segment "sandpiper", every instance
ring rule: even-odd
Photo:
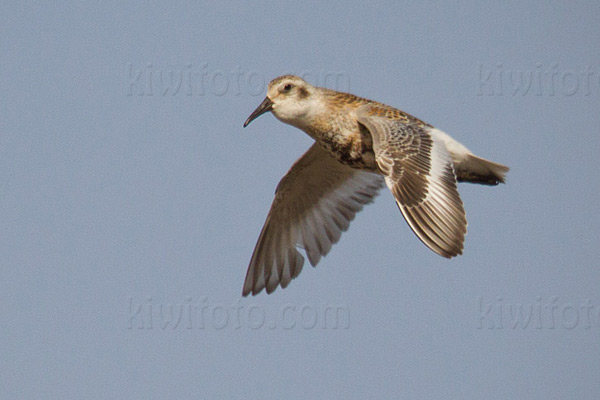
[[[303,248],[312,266],[316,266],[322,256],[327,254],[363,206],[371,202],[385,182],[391,191],[402,214],[418,238],[435,253],[450,258],[462,253],[467,221],[462,201],[457,190],[457,181],[493,185],[503,182],[508,167],[475,156],[464,146],[445,133],[410,115],[387,105],[350,94],[312,86],[298,76],[286,75],[273,79],[269,84],[266,98],[244,122],[244,127],[261,115],[270,111],[281,121],[301,129],[316,141],[297,161],[278,184],[274,199],[250,261],[243,289],[243,295],[258,294],[264,287],[269,294],[280,285],[283,289],[300,273],[305,260],[296,247]]]

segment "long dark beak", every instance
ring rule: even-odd
[[[261,115],[272,110],[273,104],[273,103],[269,97],[265,97],[265,98],[261,104],[254,110],[244,123],[243,127],[245,127],[249,124],[255,119]]]

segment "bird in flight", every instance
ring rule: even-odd
[[[302,130],[316,141],[293,165],[277,186],[275,197],[251,257],[243,289],[243,296],[256,295],[264,289],[270,294],[279,286],[285,288],[302,270],[304,258],[297,248],[303,248],[311,265],[316,266],[322,256],[327,254],[363,206],[371,202],[385,183],[392,193],[401,212],[411,229],[424,244],[440,256],[450,258],[462,253],[467,221],[462,201],[457,190],[457,181],[493,185],[503,182],[509,168],[476,156],[447,134],[404,112],[384,104],[349,94],[313,86],[296,76],[285,75],[274,79],[269,84],[266,98],[244,122],[244,128],[262,114],[270,111],[281,121]]]

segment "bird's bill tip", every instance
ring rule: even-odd
[[[248,126],[252,121],[261,115],[272,110],[273,104],[273,103],[269,97],[265,97],[265,98],[261,104],[254,110],[244,123],[243,126],[244,127]]]

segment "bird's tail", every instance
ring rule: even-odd
[[[467,182],[488,185],[495,185],[505,182],[505,174],[509,171],[509,167],[476,156],[472,154],[467,154],[456,171],[458,182]]]

